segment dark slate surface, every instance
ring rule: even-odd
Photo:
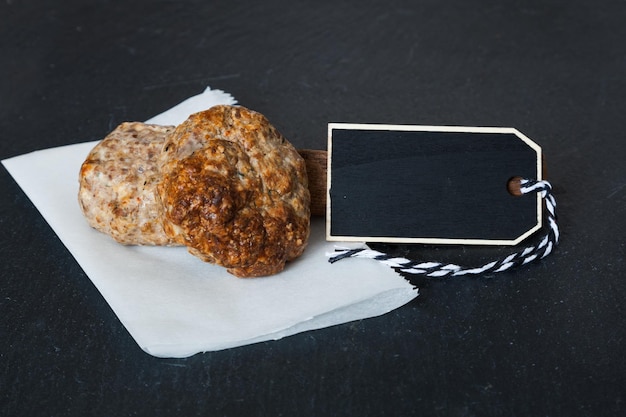
[[[624,123],[626,88],[626,4],[622,1],[400,1],[291,2],[275,0],[245,4],[226,1],[150,1],[4,0],[0,6],[0,159],[43,148],[98,139],[124,120],[144,120],[208,86],[231,92],[242,104],[263,113],[298,147],[325,148],[327,122],[489,126],[514,126],[543,146],[558,203],[562,242],[555,254],[537,264],[496,276],[416,282],[423,288],[419,299],[384,316],[260,344],[174,360],[152,358],[139,349],[88,278],[3,167],[0,172],[0,416],[168,415],[242,415],[617,416],[626,413],[624,236],[626,229],[626,181]],[[494,255],[482,249],[426,247],[418,253],[457,263]]]

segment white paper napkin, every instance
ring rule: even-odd
[[[149,354],[159,357],[186,357],[200,352],[217,350],[280,338],[297,333],[384,314],[410,301],[418,295],[418,291],[388,267],[365,259],[348,259],[335,264],[328,263],[325,253],[334,250],[334,245],[325,241],[324,219],[313,219],[309,245],[301,258],[288,264],[286,270],[275,276],[243,280],[228,274],[223,268],[203,262],[188,253],[185,248],[122,246],[109,237],[90,228],[82,215],[77,200],[79,167],[97,141],[38,151],[4,160],[4,165],[73,255],[140,347]],[[160,124],[179,124],[191,113],[219,104],[234,104],[235,100],[223,91],[208,89],[147,122]]]

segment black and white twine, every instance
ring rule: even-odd
[[[370,258],[378,261],[404,273],[422,275],[430,277],[460,276],[470,274],[475,275],[484,273],[501,272],[520,265],[524,265],[536,260],[544,258],[552,252],[559,240],[559,231],[556,220],[556,202],[552,192],[552,188],[549,182],[526,179],[521,179],[520,184],[520,194],[527,194],[533,192],[539,192],[545,202],[548,214],[547,218],[548,230],[545,236],[536,244],[525,248],[502,259],[491,262],[479,267],[465,267],[450,263],[414,261],[401,257],[396,257],[365,247],[353,249],[339,249],[333,253],[329,253],[329,262],[333,263],[343,259],[351,257]]]

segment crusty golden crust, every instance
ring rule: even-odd
[[[166,138],[159,161],[162,178],[157,187],[164,210],[164,230],[172,240],[188,246],[190,252],[204,260],[224,266],[236,276],[248,277],[274,274],[282,270],[286,262],[301,255],[308,241],[310,214],[309,208],[310,198],[304,161],[290,143],[260,114],[238,106],[216,106],[208,110],[192,115]]]
[[[306,246],[309,234],[310,198],[304,161],[290,143],[260,114],[238,106],[218,106],[193,115],[178,127],[150,125],[135,122],[121,124],[93,149],[81,167],[79,178],[79,203],[90,225],[123,244],[156,245],[185,245],[191,253],[206,261],[224,266],[236,276],[247,277],[270,275],[282,271],[286,262],[301,255]]]
[[[96,229],[111,236],[120,243],[130,245],[170,245],[175,243],[164,231],[162,225],[163,211],[155,188],[160,179],[157,162],[167,135],[174,130],[174,126],[162,126],[131,122],[120,125],[104,139],[94,147],[82,165],[79,176],[79,204],[90,225]]]

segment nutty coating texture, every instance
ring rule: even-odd
[[[187,246],[190,253],[206,261],[226,267],[230,273],[240,277],[252,277],[270,275],[282,271],[286,262],[301,255],[308,241],[310,225],[310,198],[304,161],[292,145],[261,114],[239,106],[220,105],[192,115],[168,136],[159,157],[159,168],[161,179],[157,186],[164,213],[163,225],[165,232],[174,242]]]
[[[120,125],[93,148],[82,165],[79,174],[79,204],[89,224],[96,229],[111,236],[120,243],[127,245],[172,245],[176,242],[164,232],[162,223],[163,209],[155,188],[161,179],[157,162],[167,135],[174,130],[174,126],[163,126],[132,122],[127,122]]]

